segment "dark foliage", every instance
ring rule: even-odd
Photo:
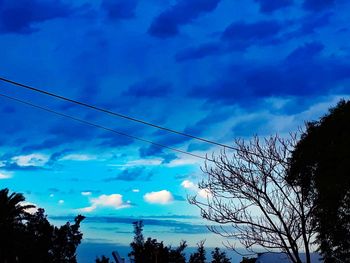
[[[50,263],[76,263],[76,250],[82,239],[82,234],[79,230],[80,224],[84,217],[80,215],[75,218],[74,224],[67,223],[60,227],[55,227],[49,223],[43,209],[38,209],[33,215],[27,212],[29,208],[35,208],[31,205],[23,205],[24,195],[16,193],[9,194],[9,189],[4,189],[0,191],[0,262],[16,262],[20,263],[25,262]]]
[[[257,259],[258,258],[253,258],[243,257],[242,261],[239,263],[255,263]]]
[[[212,259],[211,263],[230,263],[230,259],[228,258],[227,257],[225,252],[221,252],[219,248],[217,246],[211,253],[212,255]]]
[[[185,241],[182,241],[178,247],[174,249],[170,247],[164,246],[163,242],[159,242],[155,239],[149,238],[145,241],[142,233],[143,229],[143,221],[138,221],[133,223],[134,227],[134,241],[130,244],[132,251],[129,253],[129,257],[132,257],[136,263],[151,263],[156,262],[169,263],[167,262],[185,263],[186,261],[184,253],[183,254],[184,250],[187,246]]]
[[[317,238],[321,252],[325,258],[325,262],[336,262],[340,260],[344,262],[350,262],[350,154],[350,101],[341,100],[335,108],[330,109],[329,113],[323,117],[318,121],[308,123],[306,129],[292,154],[289,171],[288,178],[291,184],[302,186],[305,195],[310,202],[315,202],[316,206],[316,211],[314,214],[314,219],[317,224],[317,230],[318,234]]]
[[[198,248],[197,247],[197,252],[194,253],[190,255],[190,258],[189,263],[205,263],[206,258],[205,253],[204,245],[205,241],[202,241],[197,244]]]
[[[95,262],[98,263],[109,263],[110,262],[108,257],[106,257],[103,255],[100,260],[100,258],[97,258]]]

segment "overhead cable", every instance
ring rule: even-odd
[[[112,116],[127,119],[127,120],[143,124],[151,127],[169,132],[197,140],[214,145],[234,150],[238,150],[237,148],[217,142],[207,139],[196,136],[186,133],[169,128],[165,127],[143,120],[136,118],[123,114],[115,112],[105,109],[73,99],[60,95],[44,90],[14,81],[6,78],[0,77],[0,81],[2,81],[18,87],[22,88],[43,94],[62,100],[82,106],[88,108],[101,112],[108,114]]]
[[[39,105],[10,96],[3,94],[0,93],[0,96],[22,104],[36,108],[53,114],[73,120],[77,122],[97,128],[105,130],[123,136],[136,140],[151,144],[159,148],[163,148],[168,149],[172,151],[188,155],[194,157],[202,159],[208,161],[213,162],[213,160],[203,156],[195,154],[179,149],[168,146],[155,142],[132,135],[130,135],[126,133],[120,132],[114,129],[106,127],[105,126],[88,121],[79,118],[50,109]]]

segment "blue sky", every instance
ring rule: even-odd
[[[254,0],[250,1],[214,0],[106,0],[97,1],[28,0],[0,0],[0,76],[163,126],[230,145],[237,137],[249,138],[256,134],[263,136],[277,133],[283,136],[301,127],[305,121],[317,119],[341,98],[349,98],[350,89],[349,2],[344,0]],[[130,243],[132,229],[131,222],[138,218],[145,219],[146,234],[176,245],[182,239],[187,239],[191,245],[206,237],[208,246],[220,245],[221,239],[206,232],[204,225],[209,223],[200,219],[198,210],[186,202],[187,195],[197,194],[205,198],[206,192],[199,191],[196,185],[203,177],[200,167],[204,165],[201,159],[159,148],[50,114],[0,97],[0,186],[24,193],[28,201],[46,209],[53,222],[61,223],[80,212],[88,217],[83,225],[85,242],[114,242],[124,245]],[[22,99],[135,136],[200,155],[218,153],[220,148],[125,120],[116,118],[75,105],[1,83],[0,93]]]

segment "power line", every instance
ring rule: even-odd
[[[87,125],[108,131],[123,136],[147,143],[151,144],[159,148],[164,148],[173,151],[188,155],[208,161],[213,162],[213,160],[203,156],[195,154],[175,148],[171,147],[142,138],[124,133],[98,124],[81,119],[76,117],[55,111],[48,108],[37,105],[30,102],[26,101],[16,98],[3,94],[0,93],[0,96],[32,107],[43,110],[50,113],[76,121],[81,123]]]
[[[197,140],[214,145],[234,150],[238,150],[237,148],[220,143],[196,136],[158,125],[139,119],[115,112],[105,109],[76,100],[72,99],[44,90],[23,84],[6,78],[0,77],[0,80],[7,83],[26,89],[36,92],[40,93],[62,100],[98,111],[117,117],[123,118],[132,121],[140,123],[155,128],[173,133]]]

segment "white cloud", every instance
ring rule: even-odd
[[[132,189],[132,192],[137,193],[141,191],[138,189]]]
[[[108,207],[116,209],[120,209],[128,207],[130,207],[130,203],[126,203],[122,200],[123,196],[119,194],[112,194],[110,195],[100,195],[99,197],[95,198],[91,198],[90,201],[91,206],[79,209],[79,211],[84,212],[91,212],[98,208],[99,207]]]
[[[22,167],[31,166],[36,166],[41,167],[45,165],[49,160],[49,156],[47,155],[35,153],[34,154],[24,155],[12,157],[12,161],[13,161],[19,166],[24,166]]]
[[[89,196],[93,193],[89,191],[83,191],[82,193],[81,191],[81,195],[85,196]]]
[[[162,191],[146,193],[144,196],[144,200],[149,203],[162,204],[167,204],[174,200],[174,198],[170,192],[166,190],[160,190]]]
[[[87,207],[79,209],[80,212],[87,213],[94,211],[97,207],[95,206],[91,206]]]
[[[64,200],[60,200],[57,202],[61,205],[64,204]]]
[[[199,188],[196,184],[189,180],[184,180],[181,184],[181,185],[183,188],[191,190],[197,192],[198,195],[203,198],[208,198],[212,196],[212,194],[209,189],[203,188],[205,189],[199,189]]]
[[[54,197],[54,194],[50,194],[49,197],[52,198]]]
[[[187,189],[190,189],[194,190],[198,188],[192,181],[188,180],[184,180],[181,184],[181,186]]]
[[[88,161],[97,159],[98,158],[94,155],[82,154],[70,154],[66,155],[59,160],[77,161]]]
[[[0,172],[0,180],[4,179],[8,179],[12,177],[13,176],[9,173]]]
[[[213,195],[212,194],[209,189],[201,189],[198,191],[198,195],[203,198],[209,198]]]

